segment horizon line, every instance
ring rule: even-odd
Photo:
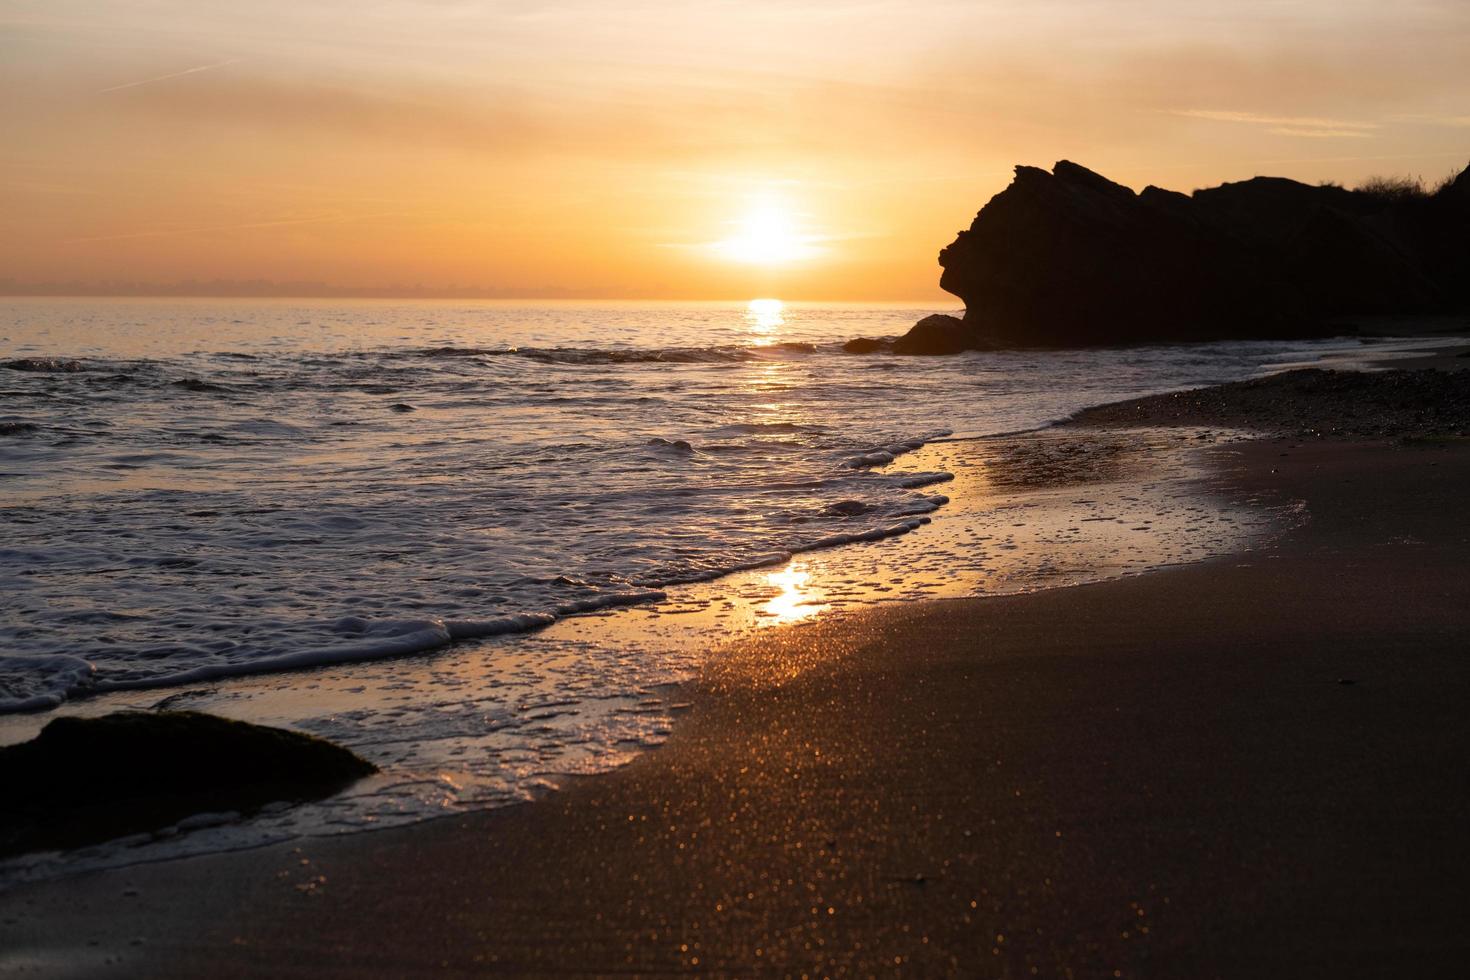
[[[100,288],[96,291],[48,290],[41,286],[11,290],[0,286],[0,299],[301,299],[464,300],[509,301],[529,300],[552,301],[600,301],[674,303],[686,302],[709,303],[745,303],[757,299],[772,299],[792,303],[870,303],[932,305],[950,300],[956,305],[964,305],[958,297],[902,296],[893,297],[869,296],[842,298],[830,296],[773,296],[769,292],[722,296],[663,296],[592,292],[573,294],[553,291],[501,292],[490,291],[450,292],[446,290],[426,290],[422,291],[344,287],[334,291],[233,292],[229,291],[110,291]]]

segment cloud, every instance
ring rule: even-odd
[[[203,72],[239,63],[240,59],[230,59],[224,61],[202,65],[175,72],[170,73],[112,86],[98,90],[97,94],[104,94],[142,86]]]
[[[1309,127],[1277,126],[1266,130],[1269,134],[1311,138],[1370,138],[1374,135],[1372,132],[1360,129],[1346,129],[1322,127]]]
[[[402,216],[400,212],[381,212],[372,214],[331,214],[297,218],[287,218],[208,227],[162,229],[64,239],[61,244],[83,244],[151,238],[183,236],[315,224],[372,220]]]
[[[513,90],[501,87],[482,92],[473,99],[452,91],[383,84],[349,85],[288,73],[241,72],[202,76],[195,84],[130,87],[107,106],[108,119],[150,120],[191,133],[232,129],[274,134],[287,142],[307,133],[319,140],[354,138],[401,146],[438,145],[482,150],[511,148],[542,136],[547,124],[535,116]]]
[[[1396,121],[1450,128],[1470,128],[1470,115],[1413,114],[1407,114],[1394,117]]]
[[[1465,153],[1458,151],[1442,153],[1413,153],[1345,156],[1265,159],[1259,163],[1276,165],[1285,164],[1321,164],[1410,160],[1421,161],[1433,159],[1464,159]]]
[[[1266,132],[1273,134],[1312,138],[1372,138],[1380,126],[1374,123],[1314,117],[1281,116],[1239,111],[1190,109],[1171,111],[1172,115],[1218,122],[1249,125],[1264,128]]]

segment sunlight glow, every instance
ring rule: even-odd
[[[822,253],[817,237],[801,233],[786,202],[767,196],[752,199],[745,215],[735,223],[738,229],[734,235],[714,243],[711,247],[715,254],[730,261],[759,265],[781,265],[810,258]]]
[[[747,305],[745,319],[752,335],[752,343],[758,346],[765,346],[776,342],[780,328],[784,326],[784,305],[781,300],[773,298],[758,298],[750,301]]]
[[[828,603],[818,603],[813,601],[816,597],[809,590],[811,575],[805,563],[795,562],[781,571],[767,574],[766,579],[770,585],[780,588],[781,592],[770,600],[761,612],[765,616],[773,617],[771,621],[778,624],[796,621],[811,617],[830,607]]]

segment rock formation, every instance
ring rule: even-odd
[[[0,859],[28,851],[82,846],[128,834],[159,830],[193,814],[225,811],[250,812],[269,802],[316,799],[328,796],[377,769],[348,750],[307,735],[190,712],[120,712],[94,718],[62,717],[49,722],[34,740],[0,749],[0,786],[4,786],[5,804],[0,807]]]
[[[966,323],[959,318],[942,314],[933,314],[918,321],[908,333],[894,341],[892,349],[895,354],[949,354],[958,353],[973,347],[971,332]]]
[[[932,353],[1011,346],[1070,346],[1256,338],[1294,338],[1342,331],[1341,318],[1359,315],[1448,313],[1470,310],[1470,169],[1433,194],[1350,190],[1264,177],[1184,194],[1147,186],[1141,194],[1065,160],[1050,171],[1020,165],[1011,186],[996,196],[939,256],[942,286],[967,304],[962,330],[928,317],[894,345],[895,352]]]

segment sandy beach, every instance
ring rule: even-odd
[[[1290,436],[1208,449],[1218,490],[1245,498],[1305,500],[1307,520],[1264,549],[1126,579],[1017,596],[893,605],[782,628],[721,653],[680,696],[692,703],[666,746],[611,774],[576,781],[536,803],[408,828],[85,875],[20,888],[0,897],[0,973],[58,976],[603,974],[1089,976],[1444,976],[1467,956],[1459,896],[1470,862],[1463,826],[1470,815],[1470,734],[1466,725],[1470,528],[1462,518],[1470,452],[1462,437],[1304,440]]]
[[[1310,980],[1470,976],[1470,2],[996,2],[420,3],[22,0],[0,6],[0,529],[0,980],[674,976]]]

